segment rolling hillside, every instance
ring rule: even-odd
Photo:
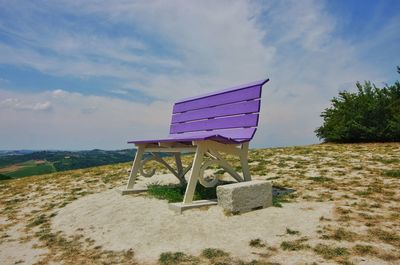
[[[135,149],[129,149],[113,151],[96,150],[84,151],[28,151],[24,150],[20,151],[2,151],[0,157],[0,179],[8,179],[24,177],[28,176],[45,174],[55,172],[92,167],[96,166],[119,163],[130,161],[133,159],[135,153]]]

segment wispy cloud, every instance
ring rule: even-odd
[[[48,101],[42,102],[30,103],[24,102],[16,98],[8,98],[0,102],[0,108],[9,108],[14,110],[31,111],[48,111],[52,109],[52,104]]]

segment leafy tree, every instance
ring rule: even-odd
[[[317,136],[327,142],[373,142],[400,141],[400,82],[396,81],[393,85],[387,85],[383,88],[379,88],[367,80],[364,84],[357,82],[358,92],[354,93],[345,91],[339,92],[339,96],[335,97],[331,100],[332,106],[324,110],[321,115],[324,120],[323,125],[315,130]],[[400,74],[400,67],[396,67],[399,74]]]

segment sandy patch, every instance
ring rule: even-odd
[[[45,255],[48,251],[47,249],[39,248],[35,248],[34,246],[39,243],[35,238],[27,242],[20,242],[20,237],[24,236],[22,224],[18,224],[11,227],[5,232],[9,237],[4,241],[0,245],[0,264],[33,264],[39,261],[43,255]]]
[[[132,248],[135,252],[135,257],[140,261],[153,262],[158,259],[160,253],[168,251],[181,251],[189,254],[198,255],[205,248],[220,248],[232,254],[232,256],[247,260],[257,258],[248,244],[251,239],[259,238],[271,245],[278,246],[286,237],[286,227],[300,231],[302,236],[315,237],[320,216],[331,217],[333,203],[286,203],[283,208],[272,207],[235,216],[226,216],[220,207],[214,206],[204,210],[198,209],[187,211],[180,215],[169,210],[167,202],[142,196],[121,196],[113,190],[87,196],[75,201],[59,211],[58,215],[53,219],[52,229],[70,235],[81,233],[85,236],[95,240],[97,245],[102,245],[105,249],[118,251]]]

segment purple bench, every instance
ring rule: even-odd
[[[121,194],[133,193],[140,190],[133,189],[136,178],[139,171],[144,177],[150,177],[154,174],[154,170],[149,173],[143,171],[143,165],[148,161],[153,159],[165,165],[179,180],[182,184],[186,184],[185,174],[192,169],[189,177],[183,204],[191,204],[195,188],[198,181],[205,187],[214,187],[217,183],[217,179],[204,179],[204,171],[209,165],[216,164],[220,166],[239,182],[251,180],[247,159],[249,142],[254,136],[258,123],[262,86],[270,79],[266,79],[208,94],[182,100],[174,104],[169,136],[163,139],[137,140],[127,142],[136,144],[137,150],[126,189]],[[222,158],[220,152],[239,156],[241,162],[242,170],[242,176],[237,173],[229,163]],[[180,156],[181,152],[195,152],[194,162],[188,167],[183,169]],[[158,153],[174,153],[176,164],[176,169],[166,163]],[[144,153],[150,153],[152,156],[142,160]],[[204,161],[205,156],[210,158]]]

